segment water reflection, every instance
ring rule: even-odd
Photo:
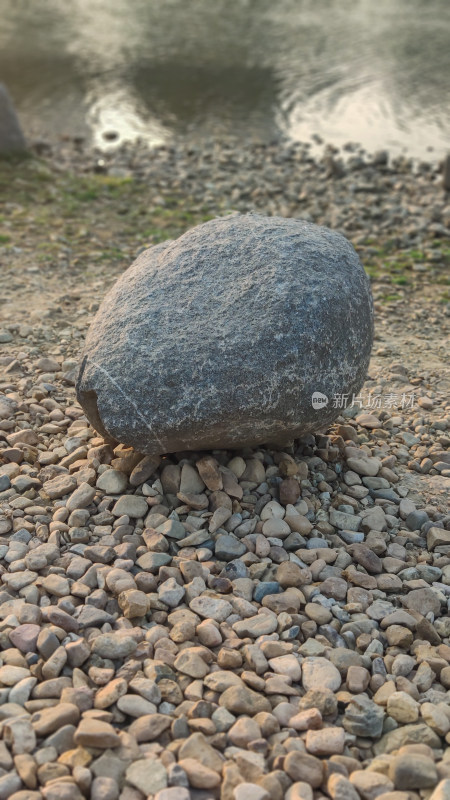
[[[120,140],[140,136],[152,144],[165,141],[175,134],[193,137],[234,135],[267,140],[281,133],[298,140],[308,140],[314,132],[333,142],[359,141],[371,149],[384,146],[424,156],[430,144],[440,156],[447,148],[450,123],[450,47],[450,4],[443,0],[328,0],[213,0],[56,0],[3,0],[0,36],[0,80],[7,82],[28,130],[54,134],[91,132],[96,142],[108,146],[103,134],[116,130]]]

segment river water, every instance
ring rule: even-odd
[[[207,136],[268,141],[283,135],[297,141],[308,141],[315,135],[339,146],[349,141],[361,143],[369,152],[381,148],[426,159],[440,158],[450,147],[450,2],[444,0],[192,0],[0,0],[0,80],[8,85],[27,133],[54,138],[61,135],[84,135],[103,148],[140,137],[154,145],[182,136],[196,142]]]

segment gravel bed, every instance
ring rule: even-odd
[[[415,463],[421,440],[427,442],[427,470],[445,485],[450,474],[449,406],[419,390],[419,413],[347,409],[329,432],[306,437],[284,452],[264,449],[148,457],[122,446],[113,449],[91,429],[74,399],[68,363],[49,356],[20,362],[27,375],[15,375],[13,360],[6,366],[0,386],[0,572],[1,663],[0,670],[0,799],[135,800],[231,799],[402,798],[427,797],[440,780],[445,781],[434,798],[445,798],[450,784],[450,521],[443,499],[427,505],[413,503],[401,481],[401,465]]]
[[[33,221],[19,248],[0,253],[10,268],[0,341],[0,800],[322,800],[448,800],[450,793],[450,522],[447,501],[450,482],[450,381],[444,336],[449,314],[436,299],[435,283],[446,267],[450,209],[437,167],[351,154],[345,162],[331,149],[316,163],[303,148],[205,145],[203,150],[180,145],[150,153],[126,148],[113,155],[77,153],[69,144],[56,148],[46,169],[59,192],[57,175],[67,169],[123,179],[130,175],[151,187],[150,207],[169,208],[174,192],[186,197],[188,206],[217,213],[232,209],[301,216],[343,231],[359,247],[366,265],[383,243],[383,259],[420,247],[422,256],[411,256],[413,286],[396,286],[397,297],[387,299],[389,276],[373,277],[377,339],[361,405],[342,403],[342,415],[331,429],[297,440],[292,448],[180,453],[160,459],[106,444],[88,424],[75,400],[73,385],[83,335],[106,285],[120,272],[100,264],[94,275],[80,278],[76,263],[71,270],[68,241],[62,241],[60,261],[38,270],[31,258],[43,229]],[[117,240],[128,263],[138,244],[120,233],[123,207],[117,215]],[[7,222],[24,212],[12,204],[5,210]]]
[[[97,174],[120,180],[134,179],[147,185],[152,192],[148,210],[165,206],[178,196],[188,199],[190,212],[198,210],[221,213],[225,210],[249,211],[259,210],[266,214],[302,218],[338,230],[362,247],[376,236],[373,246],[386,239],[399,247],[414,247],[430,237],[446,241],[450,236],[450,210],[449,193],[443,189],[443,164],[438,162],[419,162],[406,156],[391,157],[388,150],[369,153],[355,143],[349,143],[341,149],[323,142],[312,149],[310,143],[294,143],[282,140],[271,143],[207,139],[196,145],[181,139],[150,150],[144,143],[125,144],[107,152],[93,149],[80,140],[68,140],[62,142],[38,141],[34,143],[34,152],[45,156],[54,169],[61,173],[70,170],[80,174]],[[434,263],[440,262],[435,252]]]

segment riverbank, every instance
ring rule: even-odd
[[[439,374],[438,389],[445,392],[449,389],[446,359],[450,277],[450,196],[443,191],[439,165],[417,165],[402,159],[390,163],[382,152],[372,157],[355,148],[345,163],[329,148],[321,160],[313,160],[306,146],[284,145],[234,147],[210,142],[202,148],[180,144],[169,148],[126,147],[107,154],[89,150],[84,153],[81,143],[67,142],[47,152],[47,158],[33,158],[18,164],[0,165],[0,185],[3,202],[0,237],[2,265],[6,276],[2,312],[8,324],[46,320],[45,325],[64,328],[66,319],[75,323],[81,337],[102,295],[143,248],[180,234],[188,228],[220,214],[254,211],[275,215],[298,216],[340,231],[355,245],[371,281],[378,324],[374,356],[382,360],[391,356],[416,366],[427,348],[427,367]],[[376,356],[384,348],[385,356]]]
[[[114,154],[84,153],[69,142],[44,156],[0,166],[0,259],[4,289],[0,311],[0,545],[1,600],[0,731],[5,744],[0,765],[0,792],[14,800],[55,798],[105,800],[210,800],[312,800],[382,796],[398,789],[402,800],[428,799],[439,780],[450,781],[449,741],[450,637],[450,518],[448,514],[450,419],[448,354],[450,235],[450,198],[444,194],[438,169],[352,154],[345,165],[334,152],[315,162],[302,147],[221,146],[125,149]],[[105,292],[142,248],[171,237],[216,214],[251,211],[307,218],[341,231],[353,242],[371,279],[375,310],[375,343],[359,407],[347,407],[329,432],[304,439],[283,454],[266,449],[214,453],[207,465],[198,463],[201,454],[176,454],[149,469],[138,453],[109,449],[88,425],[76,403],[73,386],[83,337]],[[198,494],[205,495],[207,508],[195,507]]]

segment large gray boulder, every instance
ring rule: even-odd
[[[26,151],[26,144],[24,136],[21,129],[19,121],[9,94],[4,84],[0,84],[0,157],[8,156],[22,153]]]
[[[159,454],[187,450],[240,448],[265,443],[284,444],[305,433],[323,429],[340,415],[333,396],[358,394],[366,376],[373,336],[373,306],[368,279],[352,245],[341,235],[305,221],[250,214],[215,219],[189,231],[176,240],[145,250],[106,295],[88,333],[77,383],[77,396],[93,426],[107,438],[131,445],[142,453]],[[321,403],[317,393],[329,399]]]

